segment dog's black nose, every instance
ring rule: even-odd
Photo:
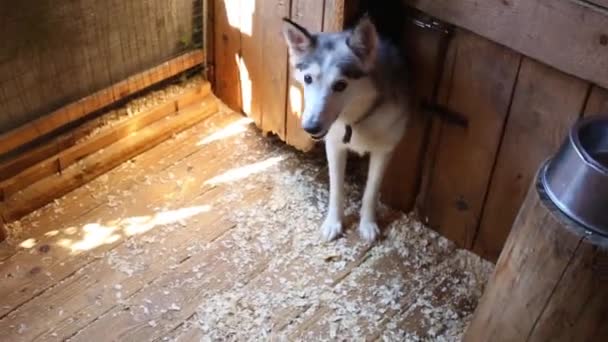
[[[320,134],[321,133],[322,133],[323,128],[321,124],[319,123],[312,123],[308,122],[303,124],[303,129],[309,134],[315,136]]]

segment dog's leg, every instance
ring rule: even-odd
[[[360,215],[359,233],[362,238],[370,242],[375,240],[380,232],[376,220],[376,206],[378,199],[379,192],[384,173],[390,158],[391,153],[374,152],[376,153],[371,153],[370,158],[368,176],[364,193]]]
[[[347,150],[335,143],[328,140],[326,143],[326,152],[329,166],[330,190],[329,206],[327,216],[322,226],[322,233],[323,237],[326,241],[330,241],[336,238],[342,231],[342,219],[344,207],[344,178],[347,156]]]

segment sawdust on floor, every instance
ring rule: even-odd
[[[470,318],[493,266],[466,251],[457,249],[453,244],[411,217],[381,206],[379,215],[383,224],[383,239],[370,246],[356,237],[356,218],[361,196],[360,177],[350,177],[346,188],[348,195],[346,214],[349,222],[345,237],[330,243],[321,242],[318,228],[326,209],[328,196],[325,163],[321,154],[304,155],[263,136],[250,127],[228,139],[212,143],[226,144],[237,156],[233,170],[216,175],[204,183],[211,188],[227,184],[212,205],[232,225],[228,232],[208,244],[186,243],[183,248],[193,253],[220,247],[214,258],[225,260],[236,267],[221,275],[232,282],[217,291],[209,291],[196,302],[194,312],[166,336],[165,340],[176,340],[193,329],[202,340],[353,340],[374,339],[388,341],[459,341]],[[161,225],[162,231],[127,237],[124,243],[129,253],[122,253],[115,249],[96,255],[116,271],[130,277],[147,272],[150,258],[166,255],[169,259],[174,251],[149,251],[146,246],[157,245],[159,240],[170,239],[185,225],[197,223],[180,220]],[[164,315],[185,310],[183,303],[171,302],[152,296],[142,296],[140,301],[123,298],[123,284],[113,284],[117,304],[142,309],[142,313],[132,309],[131,314],[150,328],[158,329],[165,323],[153,318],[155,310]],[[220,276],[211,274],[204,261],[189,269],[188,275],[165,289],[166,295],[195,288],[202,292]],[[10,243],[26,240],[42,210],[29,215],[27,228],[16,222],[9,225]],[[174,183],[178,192],[185,180],[168,172],[160,178],[150,174],[144,178],[143,186],[155,183]],[[131,200],[131,189],[107,196],[108,206],[119,209]],[[47,206],[60,220],[65,200],[76,200],[67,196]],[[107,176],[102,176],[86,187],[112,188]],[[260,189],[270,192],[270,196],[249,201],[247,193]],[[250,278],[241,275],[259,266],[261,255],[269,260]],[[12,325],[19,335],[28,329],[28,321]],[[172,205],[169,201],[165,205],[153,204],[159,210]],[[177,262],[163,274],[179,267]],[[133,167],[127,163],[119,168]]]

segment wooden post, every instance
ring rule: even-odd
[[[0,242],[2,242],[7,238],[7,234],[8,235],[6,230],[4,221],[0,212]]]
[[[536,181],[530,188],[492,276],[465,335],[465,341],[475,342],[480,341],[608,341],[608,253],[606,248],[608,239],[588,232],[560,212],[547,197]]]

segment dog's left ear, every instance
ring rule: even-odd
[[[360,20],[352,32],[347,41],[348,45],[355,55],[358,56],[366,68],[371,66],[373,64],[376,57],[376,50],[379,38],[375,26],[368,15],[364,15]]]
[[[292,21],[290,19],[284,18],[283,21],[283,33],[286,41],[289,47],[290,53],[296,57],[300,56],[308,52],[313,49],[314,45],[314,37],[306,29]]]

